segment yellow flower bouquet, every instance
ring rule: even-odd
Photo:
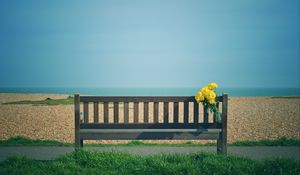
[[[221,115],[217,108],[217,106],[219,102],[216,101],[216,97],[217,97],[215,90],[218,86],[219,85],[215,83],[211,83],[201,89],[195,96],[195,99],[199,104],[201,101],[205,108],[206,108],[211,112],[213,113],[214,117],[216,122],[220,123],[221,121]]]

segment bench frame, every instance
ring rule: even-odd
[[[83,146],[83,140],[159,140],[163,139],[174,140],[194,140],[196,139],[217,140],[217,153],[227,154],[227,124],[228,102],[228,94],[223,94],[215,99],[222,104],[222,112],[221,123],[209,123],[208,121],[209,114],[207,109],[203,106],[203,123],[199,123],[199,104],[195,101],[194,96],[112,96],[81,96],[78,94],[74,94],[75,128],[75,148],[76,150]],[[144,123],[138,123],[138,103],[144,103]],[[134,103],[134,122],[129,124],[129,110],[128,105],[131,101]],[[178,122],[179,114],[179,102],[184,102],[184,119],[183,123]],[[119,103],[124,102],[124,123],[119,123]],[[89,123],[89,103],[94,103],[94,123]],[[158,114],[159,102],[163,102],[163,123],[159,123],[158,118]],[[194,118],[193,123],[189,123],[189,105],[192,101],[194,105],[193,112]],[[104,103],[103,112],[104,122],[99,124],[99,103]],[[113,123],[109,123],[109,103],[113,103],[114,119]],[[149,123],[149,110],[148,108],[149,102],[153,102],[153,123]],[[173,123],[169,123],[169,102],[173,102]],[[80,103],[83,102],[83,121],[80,116]]]

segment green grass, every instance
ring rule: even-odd
[[[0,146],[73,146],[73,144],[69,143],[65,143],[57,141],[51,140],[34,140],[21,136],[17,136],[11,138],[7,140],[0,140]],[[300,140],[283,137],[282,138],[275,140],[271,140],[249,141],[237,141],[228,145],[232,146],[300,146]],[[216,143],[211,142],[209,143],[201,144],[193,143],[189,141],[188,141],[184,143],[145,143],[141,141],[135,140],[134,140],[124,144],[86,144],[83,146],[96,146],[100,147],[119,146],[175,146],[173,147],[180,146],[216,146]]]
[[[283,137],[276,140],[269,140],[251,141],[237,141],[229,145],[236,146],[300,146],[300,141],[299,139],[295,139],[284,137]]]
[[[96,146],[101,147],[118,146],[129,146],[127,147],[134,146],[169,146],[173,147],[192,146],[214,146],[217,144],[215,143],[205,143],[201,144],[193,143],[189,141],[182,143],[145,143],[142,141],[134,140],[127,143],[115,144],[86,144],[83,146],[92,146],[90,147]]]
[[[0,146],[71,146],[74,144],[59,142],[60,141],[48,140],[33,140],[25,137],[19,136],[15,136],[17,137],[12,137],[7,140],[0,140]]]
[[[70,143],[66,143],[52,140],[34,140],[21,136],[15,136],[17,137],[12,137],[6,140],[0,140],[0,147],[3,146],[72,146],[74,145]],[[134,140],[127,143],[121,144],[84,144],[84,146],[88,146],[91,147],[95,146],[100,147],[119,146],[212,146],[216,145],[215,143],[197,144],[193,143],[189,141],[184,143],[145,143],[141,141]]]
[[[2,103],[6,105],[11,104],[24,104],[41,105],[65,105],[74,104],[74,98],[70,96],[68,98],[64,99],[56,99],[46,98],[45,100],[31,101],[32,100],[17,101],[4,103]]]
[[[300,162],[295,160],[279,158],[269,159],[261,161],[257,161],[245,158],[230,156],[218,155],[211,153],[177,154],[165,154],[146,156],[131,155],[127,153],[112,152],[108,153],[100,153],[83,150],[79,150],[79,151],[67,154],[53,161],[44,161],[46,162],[37,161],[23,157],[11,157],[0,163],[0,174],[73,174],[153,174],[157,175],[162,174],[194,174],[221,175],[234,174],[248,175],[246,174],[271,175],[279,174],[286,175],[300,175]]]

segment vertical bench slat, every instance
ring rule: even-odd
[[[144,123],[148,123],[149,121],[149,117],[147,116],[149,116],[148,112],[148,108],[149,104],[148,102],[144,102]]]
[[[178,123],[179,117],[178,115],[179,111],[179,103],[178,102],[174,102],[173,106],[174,104],[174,114],[173,112],[174,118],[174,123]]]
[[[184,123],[189,123],[189,102],[184,102]]]
[[[99,107],[98,102],[94,102],[94,123],[98,123],[99,121],[99,111],[98,107],[98,105]]]
[[[118,123],[119,121],[119,103],[118,102],[114,102],[114,123]]]
[[[222,144],[222,152],[223,154],[227,154],[227,123],[228,107],[228,94],[223,94],[222,111],[222,129],[221,136],[222,142],[221,140]]]
[[[134,123],[138,123],[138,118],[139,110],[138,106],[139,108],[139,103],[138,102],[134,102]]]
[[[164,122],[165,123],[169,123],[169,103],[168,102],[164,102],[164,120],[163,118]]]
[[[88,123],[89,121],[89,104],[88,106],[89,103],[88,102],[84,102],[84,123]]]
[[[128,102],[124,102],[124,123],[129,123],[129,103]]]
[[[223,94],[222,107],[222,118],[221,116],[222,132],[220,134],[219,139],[217,141],[217,151],[218,153],[227,154],[227,121],[228,103],[228,94]]]
[[[109,113],[109,103],[108,102],[104,102],[104,123],[108,123]]]
[[[209,116],[208,112],[208,108],[203,105],[203,115],[204,119],[203,117],[203,123],[206,123],[204,124],[208,123],[208,116]]]
[[[194,108],[193,112],[195,113],[193,113],[194,117],[193,115],[194,119],[193,121],[195,122],[193,123],[199,123],[199,104],[196,102],[194,102]]]
[[[153,118],[154,116],[154,123],[158,123],[158,117],[159,113],[158,115],[158,110],[159,106],[158,108],[158,102],[154,102],[154,111],[153,116],[154,114]]]

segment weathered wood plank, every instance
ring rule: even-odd
[[[82,129],[81,128],[80,133],[143,133],[147,132],[158,133],[156,132],[163,133],[171,133],[169,132],[178,133],[187,133],[185,132],[192,133],[197,133],[195,134],[202,133],[220,133],[221,131],[221,129],[194,129],[168,129],[162,128],[164,129]]]
[[[139,107],[139,103],[138,102],[134,102],[134,123],[138,123],[140,121],[138,121]]]
[[[101,124],[90,123],[84,124],[84,123],[80,125],[81,130],[82,129],[199,129],[203,128],[208,129],[219,129],[221,128],[221,124],[207,123],[196,123],[198,124],[192,123],[145,123],[137,123],[139,124],[133,123],[99,123]]]
[[[81,96],[80,101],[83,102],[180,102],[195,102],[195,100],[194,96]],[[217,101],[222,101],[222,96],[219,96],[215,99],[217,99]]]
[[[124,123],[129,123],[129,103],[128,102],[124,102]]]
[[[174,112],[173,114],[174,116],[174,123],[178,123],[179,119],[179,114],[178,116],[179,112],[179,103],[178,102],[174,102],[173,107],[174,105],[174,110],[173,108]]]
[[[148,123],[149,121],[149,110],[148,112],[149,103],[148,102],[144,102],[144,123]]]
[[[194,122],[195,124],[199,123],[199,104],[196,102],[194,102],[194,106],[193,113],[194,111],[193,116],[194,114],[193,118],[194,116]]]
[[[154,102],[154,110],[153,114],[154,116],[153,117],[154,121],[152,122],[156,123],[160,122],[158,120],[159,113],[158,112],[159,108],[158,110],[159,106],[158,108],[158,102]]]
[[[114,102],[114,123],[118,123],[119,121],[119,103],[118,102]]]
[[[184,102],[184,123],[189,123],[189,102]]]
[[[84,102],[84,106],[83,111],[84,109],[83,113],[84,111],[84,123],[88,123],[89,121],[89,103],[88,102]]]
[[[75,94],[74,97],[74,110],[75,108],[74,112],[75,120],[74,118],[75,124],[75,148],[77,151],[80,147],[80,96],[79,94]]]
[[[109,120],[109,104],[110,103],[106,102],[104,104],[104,123],[108,123],[109,122],[108,118]]]
[[[209,122],[209,118],[207,117],[209,117],[208,108],[203,105],[203,121],[204,123],[208,123]]]
[[[169,123],[169,103],[168,102],[164,102],[164,120],[163,118],[164,123]]]
[[[201,139],[206,139],[210,140],[212,139],[216,139],[220,136],[219,135],[218,133],[201,133],[197,134],[193,132],[192,133],[186,132],[187,133],[177,132],[146,132],[126,133],[121,132],[119,133],[81,133],[81,138],[87,140],[133,140],[137,139],[146,140],[154,140],[159,139],[164,140],[162,139],[173,140],[187,140],[194,139],[192,140]]]
[[[98,102],[94,102],[94,123],[99,123],[99,103]]]

